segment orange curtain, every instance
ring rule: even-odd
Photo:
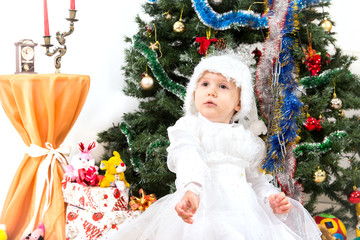
[[[51,143],[55,150],[59,147],[74,124],[86,100],[90,84],[90,76],[82,75],[60,74],[20,74],[16,75],[6,75],[0,76],[0,101],[8,117],[21,136],[26,145],[34,144],[42,148],[46,148],[46,142]],[[8,239],[19,240],[34,215],[36,218],[35,227],[42,221],[45,225],[45,239],[61,240],[65,239],[65,206],[62,194],[61,183],[64,172],[61,165],[58,161],[54,161],[54,167],[49,169],[47,176],[38,176],[38,168],[47,156],[33,157],[26,153],[14,177],[8,192],[2,211],[0,222],[6,225]],[[37,179],[47,178],[53,178],[52,186],[46,185],[40,195],[40,206],[37,213],[35,206]],[[51,193],[50,206],[41,220],[46,203],[46,189],[52,189]],[[2,159],[3,165],[12,159]]]

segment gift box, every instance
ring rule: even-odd
[[[79,207],[69,204],[67,208],[66,215],[66,225],[65,230],[66,240],[84,240],[107,239],[108,234],[113,231],[117,231],[118,225],[127,222],[131,221],[140,215],[141,211],[134,211],[130,210],[109,212],[91,211],[79,208]]]
[[[91,186],[84,186],[78,183],[65,181],[62,186],[64,201],[69,204],[91,211],[100,212],[107,212],[128,210],[129,193],[129,189],[124,184],[120,184],[116,187],[109,187],[103,188]]]

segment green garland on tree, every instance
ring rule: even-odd
[[[130,161],[135,171],[138,172],[140,171],[140,168],[143,168],[143,165],[138,156],[134,156],[132,149],[134,138],[135,133],[131,130],[130,125],[125,122],[121,122],[120,126],[121,130],[121,132],[125,135],[129,146],[130,156]]]
[[[163,88],[179,97],[180,99],[184,100],[186,92],[186,88],[182,85],[177,83],[170,79],[162,67],[157,58],[157,56],[155,52],[146,45],[139,40],[138,37],[135,36],[134,48],[144,56],[145,56],[148,61],[149,66],[153,73],[155,77]]]
[[[314,151],[322,153],[324,153],[330,150],[335,140],[339,141],[343,140],[346,135],[347,135],[346,132],[342,131],[337,131],[332,133],[327,137],[326,137],[322,143],[302,143],[297,146],[294,150],[294,154],[297,156],[301,156],[304,152],[309,151]]]

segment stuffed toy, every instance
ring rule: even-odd
[[[4,224],[0,224],[0,240],[7,240],[6,227]]]
[[[90,153],[97,145],[96,141],[92,141],[87,148],[83,142],[79,142],[78,145],[80,153],[74,156],[71,161],[71,164],[66,166],[65,169],[64,180],[73,182],[75,181],[83,185],[98,185],[99,178],[98,177],[98,168],[95,164],[95,160],[93,158]]]
[[[38,228],[34,230],[34,231],[24,238],[24,240],[44,240],[45,234],[45,228],[44,224],[40,224]]]
[[[100,185],[101,188],[112,186],[116,186],[116,182],[121,181],[123,181],[127,187],[130,187],[130,184],[126,181],[125,177],[124,172],[126,169],[126,167],[122,160],[121,161],[120,155],[117,151],[113,151],[113,155],[115,155],[108,160],[105,160],[101,161],[100,168],[101,169],[106,171],[104,178],[101,180]]]

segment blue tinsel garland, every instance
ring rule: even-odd
[[[199,18],[203,23],[205,25],[214,28],[212,29],[222,30],[229,29],[233,24],[237,25],[250,27],[256,29],[262,28],[266,28],[268,20],[266,16],[262,16],[258,14],[251,11],[245,11],[241,10],[236,12],[232,11],[226,13],[220,14],[216,13],[211,7],[206,0],[192,0],[194,9],[197,14]]]
[[[301,110],[302,104],[298,97],[295,95],[295,91],[298,85],[295,79],[296,68],[294,59],[291,53],[291,50],[296,43],[294,39],[290,36],[295,30],[295,15],[297,10],[295,1],[290,1],[285,23],[282,34],[283,34],[282,43],[282,50],[279,56],[279,60],[281,63],[281,72],[279,76],[280,93],[283,103],[280,108],[280,119],[278,128],[281,132],[274,133],[268,137],[267,142],[268,145],[266,157],[263,162],[263,168],[271,172],[284,166],[284,158],[281,147],[284,143],[286,147],[290,143],[292,143],[297,136],[297,127],[295,118],[300,114]]]
[[[316,5],[320,3],[321,2],[328,2],[331,0],[297,0],[297,5],[299,9],[300,10],[311,5]]]
[[[200,19],[204,25],[211,27],[218,30],[225,30],[230,28],[232,24],[237,24],[237,25],[250,27],[254,29],[264,28],[268,27],[268,20],[267,16],[262,16],[258,14],[251,11],[247,11],[241,10],[236,12],[232,11],[223,14],[219,14],[215,12],[209,4],[207,0],[192,0],[194,9]],[[299,10],[309,6],[318,4],[322,1],[331,1],[329,0],[296,0],[296,4]],[[268,0],[268,6],[271,6],[273,4],[273,0]],[[156,0],[148,0],[152,2],[156,2]]]

